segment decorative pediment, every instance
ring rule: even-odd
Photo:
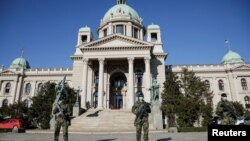
[[[239,70],[250,70],[250,64],[243,64],[236,66],[230,69],[234,71]]]
[[[4,70],[0,72],[0,75],[16,75],[19,74],[10,70]]]
[[[118,34],[112,34],[112,35],[105,37],[89,43],[87,44],[81,45],[80,48],[97,47],[127,47],[136,46],[153,46],[153,44],[137,39],[122,35]]]

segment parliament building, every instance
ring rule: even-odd
[[[193,72],[202,79],[213,93],[213,103],[217,103],[220,100],[221,94],[226,94],[229,100],[234,101],[239,101],[245,108],[250,109],[250,64],[245,63],[242,57],[236,52],[229,50],[218,64],[182,65],[175,65],[165,64],[168,54],[164,49],[161,37],[161,29],[159,25],[153,24],[147,26],[143,24],[143,20],[136,11],[127,4],[126,0],[117,0],[116,4],[106,12],[102,19],[98,28],[93,31],[98,31],[98,39],[94,40],[91,27],[85,26],[80,28],[77,34],[77,45],[74,52],[70,57],[73,63],[72,68],[32,68],[28,61],[22,56],[13,60],[9,67],[0,69],[0,106],[11,104],[20,101],[24,101],[28,104],[32,103],[31,98],[37,95],[41,89],[43,84],[49,81],[57,83],[62,80],[65,75],[66,80],[70,87],[77,89],[81,89],[80,96],[80,105],[84,110],[88,104],[92,108],[105,109],[130,110],[136,100],[136,93],[143,92],[145,101],[149,102],[151,98],[150,90],[154,77],[160,85],[160,94],[163,90],[163,86],[166,72],[171,71],[180,75],[183,68],[187,68],[188,70]]]

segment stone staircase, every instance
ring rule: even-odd
[[[80,116],[75,118],[71,120],[71,126],[69,126],[69,131],[78,132],[94,132],[92,131],[99,132],[103,132],[103,131],[107,132],[112,131],[112,132],[129,131],[135,131],[134,122],[135,116],[130,112],[132,111],[120,110],[106,110],[108,109],[103,110],[91,109],[86,112]]]

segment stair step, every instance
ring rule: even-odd
[[[71,125],[70,127],[69,125],[69,130],[72,131],[118,131],[125,130],[123,131],[130,130],[135,130],[134,123],[135,115],[132,114],[131,111],[117,110],[95,110],[93,109],[89,110],[80,116],[73,119],[72,118]]]

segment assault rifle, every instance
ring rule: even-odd
[[[231,106],[226,104],[226,102],[223,102],[222,104],[221,107],[225,108],[226,109],[226,111],[230,113],[230,114],[233,118],[237,118],[237,116],[235,112],[232,108],[235,108],[230,106]],[[230,103],[230,104],[232,104]],[[228,101],[227,101],[228,102]],[[233,106],[233,105],[232,106]]]
[[[149,106],[149,104],[145,103],[147,104],[145,104],[140,108],[138,113],[136,115],[136,119],[142,119],[144,115],[145,115],[149,112],[147,110],[147,106]]]

